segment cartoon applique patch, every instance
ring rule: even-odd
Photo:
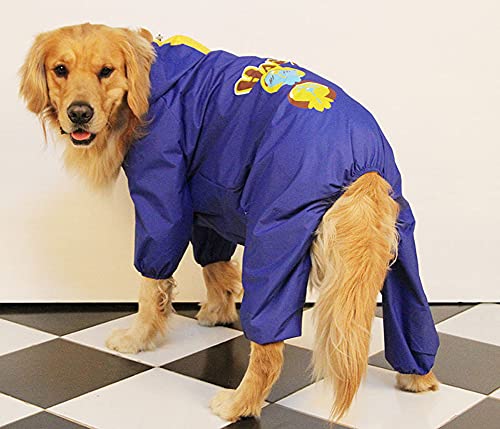
[[[316,110],[321,112],[325,109],[330,109],[332,102],[336,99],[336,94],[334,90],[324,85],[309,81],[303,81],[292,88],[288,95],[288,99],[291,104],[297,107],[310,109],[314,108]]]
[[[235,84],[235,91],[236,95],[248,94],[259,81],[263,89],[270,93],[276,92],[284,85],[293,85],[301,80],[305,73],[296,69],[280,66],[286,62],[271,59],[267,59],[264,63],[260,64],[259,67],[251,66],[247,66],[243,71],[241,77]]]
[[[254,87],[260,82],[261,87],[267,92],[271,94],[277,92],[284,86],[293,86],[288,95],[288,99],[291,104],[297,107],[307,109],[314,109],[321,112],[331,107],[331,103],[335,100],[336,94],[334,90],[324,85],[310,81],[301,81],[306,73],[294,68],[281,66],[287,61],[281,61],[272,59],[268,59],[257,67],[253,66],[247,66],[243,71],[241,77],[236,83],[234,87],[234,91],[236,95],[244,95],[250,93]]]

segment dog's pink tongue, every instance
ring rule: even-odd
[[[75,140],[80,141],[86,140],[90,138],[91,134],[90,132],[82,131],[75,131],[77,132],[72,132],[71,135]]]

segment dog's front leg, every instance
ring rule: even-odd
[[[132,326],[128,329],[120,329],[113,332],[106,342],[106,346],[111,349],[124,353],[130,353],[134,354],[141,351],[154,349],[163,338],[166,330],[166,322],[168,317],[172,311],[172,295],[175,284],[173,278],[162,280],[156,280],[143,277],[140,288],[139,299],[139,309]]]
[[[229,421],[236,421],[245,416],[260,416],[262,405],[273,385],[279,377],[284,360],[283,355],[284,344],[283,341],[264,345],[260,345],[252,342],[249,366],[238,388],[235,390],[226,389],[219,392],[213,399],[210,406],[213,412],[222,418]]]

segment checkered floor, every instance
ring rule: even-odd
[[[30,428],[42,429],[79,428],[125,429],[156,428],[269,428],[303,429],[328,428],[329,394],[320,383],[311,385],[307,368],[310,360],[312,339],[310,309],[305,309],[303,337],[287,341],[284,371],[269,397],[260,420],[248,419],[230,425],[212,414],[208,407],[209,399],[222,387],[236,387],[247,365],[249,348],[239,326],[208,328],[198,326],[193,318],[197,308],[191,305],[177,305],[177,315],[173,316],[168,341],[158,350],[131,356],[106,350],[104,341],[112,329],[129,326],[135,307],[130,305],[3,305],[0,310],[0,426],[13,429]],[[394,373],[383,358],[383,336],[380,308],[374,323],[368,373],[348,414],[335,428],[417,428],[473,429],[500,428],[500,304],[482,304],[478,305],[441,305],[432,307],[442,343],[434,372],[442,382],[439,392],[414,395],[394,389]]]

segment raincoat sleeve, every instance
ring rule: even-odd
[[[160,98],[150,109],[150,121],[147,135],[133,144],[124,161],[123,167],[128,178],[130,194],[135,206],[135,250],[134,265],[143,276],[155,279],[165,279],[171,277],[178,265],[190,240],[193,217],[192,203],[186,179],[186,167],[182,148],[181,127]]]
[[[195,261],[203,267],[212,263],[230,260],[236,249],[236,244],[225,239],[212,229],[206,227],[194,225],[192,229],[192,235],[191,240],[193,247]]]
[[[400,238],[397,259],[389,271],[382,291],[383,303],[383,314],[385,346],[385,356],[394,369],[401,373],[408,374],[427,374],[433,366],[436,353],[439,346],[439,338],[436,332],[431,312],[420,279],[414,237],[415,220],[410,207],[406,200],[401,196],[395,200],[400,204],[400,213],[397,226]]]

